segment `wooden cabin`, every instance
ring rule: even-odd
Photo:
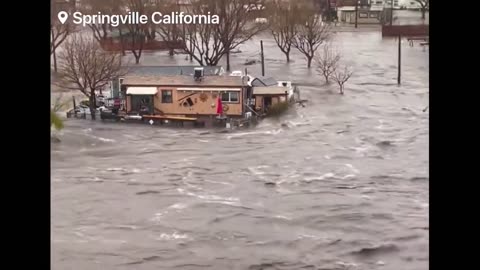
[[[259,112],[266,112],[271,106],[281,102],[289,102],[289,91],[286,87],[278,86],[257,86],[253,88],[252,92],[255,102],[255,110]]]
[[[231,118],[236,118],[243,117],[247,109],[244,104],[246,88],[243,77],[231,76],[203,76],[203,69],[197,68],[194,75],[166,75],[162,76],[146,75],[128,75],[123,78],[122,86],[122,95],[126,97],[126,113],[129,114],[141,113],[139,114],[157,115],[199,118],[212,118],[218,115],[217,110],[218,97],[222,99],[223,116]]]

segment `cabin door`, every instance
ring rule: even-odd
[[[153,114],[154,110],[153,109],[153,96],[151,95],[132,95],[131,98],[131,110],[137,112],[141,114]]]
[[[272,104],[272,97],[265,96],[267,97],[263,97],[263,106],[264,110],[268,110],[268,109]]]

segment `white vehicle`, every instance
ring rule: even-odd
[[[265,6],[261,4],[252,4],[248,5],[244,5],[244,10],[245,8],[248,12],[255,11],[260,11],[265,9]]]
[[[263,24],[268,23],[268,22],[267,18],[256,18],[255,21],[256,23]]]
[[[241,71],[234,71],[229,75],[232,76],[243,76],[243,72]]]

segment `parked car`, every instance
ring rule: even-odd
[[[66,113],[67,118],[75,117],[80,118],[86,118],[87,115],[91,115],[91,112],[89,107],[82,104],[81,104],[70,110]]]
[[[103,95],[100,95],[96,96],[96,106],[99,107],[103,106],[105,103],[105,96]]]

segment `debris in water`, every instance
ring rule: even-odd
[[[388,253],[398,251],[399,249],[396,245],[390,244],[386,244],[388,245],[379,245],[381,246],[363,248],[357,251],[353,252],[351,252],[355,255],[367,256],[371,256]]]
[[[148,191],[143,191],[135,193],[138,195],[152,194],[156,194],[160,193],[159,191],[147,190]]]
[[[382,141],[376,144],[376,145],[380,147],[384,147],[393,146],[393,143],[391,141],[385,140],[386,141]]]
[[[339,189],[357,189],[357,186],[337,186],[334,188]]]
[[[271,187],[276,186],[276,183],[274,182],[267,182],[266,181],[265,186]]]
[[[54,143],[59,143],[62,141],[60,139],[55,136],[51,136],[51,142]]]
[[[337,239],[332,242],[328,244],[331,245],[332,245],[340,242],[341,240],[342,239]]]

